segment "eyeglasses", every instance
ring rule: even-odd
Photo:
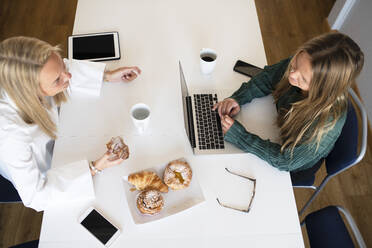
[[[231,174],[235,175],[253,182],[253,190],[251,198],[247,209],[240,209],[226,205],[221,203],[219,199],[217,197],[216,199],[219,205],[223,207],[235,210],[247,213],[251,210],[252,203],[255,195],[256,183],[256,179],[252,178],[242,175],[239,174],[231,171],[229,169],[225,168],[226,171]]]

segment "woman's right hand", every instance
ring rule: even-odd
[[[113,154],[109,151],[107,151],[103,156],[95,161],[93,161],[93,166],[100,171],[102,171],[107,168],[114,167],[112,166],[118,165],[124,161],[124,159],[120,158],[118,158],[110,159],[110,155]],[[93,171],[92,174],[94,174]]]
[[[216,110],[217,108],[220,118],[222,118],[226,115],[232,117],[240,112],[240,107],[238,103],[234,99],[230,98],[226,98],[221,102],[216,103],[213,107],[212,110]]]
[[[140,68],[136,66],[131,66],[133,67],[121,67],[111,71],[106,71],[104,74],[104,81],[111,82],[125,82],[127,83],[132,81],[137,78],[138,75],[142,73],[141,72]]]

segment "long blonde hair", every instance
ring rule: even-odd
[[[53,139],[56,139],[56,134],[57,130],[56,125],[52,120],[47,111],[50,107],[45,96],[42,95],[40,84],[40,71],[45,64],[52,53],[59,53],[59,48],[51,45],[45,42],[35,38],[25,37],[20,36],[7,39],[0,43],[0,91],[4,90],[16,105],[18,109],[18,113],[25,123],[30,124],[35,124],[39,126],[41,130]],[[66,95],[62,92],[53,97],[56,104],[59,105],[66,100]]]
[[[307,42],[298,49],[291,61],[283,77],[274,90],[273,95],[276,102],[292,87],[289,83],[288,78],[291,66],[299,53],[305,52],[310,55],[312,70],[312,77],[307,94],[300,100],[292,104],[289,109],[280,109],[278,114],[277,123],[280,128],[280,133],[283,143],[281,149],[282,153],[288,147],[292,152],[297,144],[305,143],[309,143],[315,140],[317,145],[316,149],[318,149],[320,141],[323,135],[333,128],[340,116],[346,111],[348,102],[348,90],[354,82],[362,69],[364,62],[364,57],[363,53],[357,44],[349,37],[343,34],[336,32],[332,32],[316,37]]]

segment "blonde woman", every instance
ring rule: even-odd
[[[135,79],[140,72],[139,67],[124,67],[111,71],[105,71],[105,64],[94,62],[71,60],[61,60],[58,47],[54,47],[47,43],[34,38],[22,37],[13,37],[0,42],[0,171],[1,175],[11,181],[17,190],[25,206],[33,208],[38,211],[44,210],[50,205],[94,195],[92,177],[98,172],[123,162],[122,158],[109,159],[109,151],[101,156],[97,161],[89,162],[84,160],[59,168],[51,168],[51,159],[54,141],[57,137],[58,107],[67,100],[66,95],[67,88],[74,93],[78,93],[99,96],[103,81],[112,82],[129,82]]]
[[[364,61],[364,56],[358,45],[349,37],[340,33],[328,33],[315,38],[302,45],[292,58],[286,59],[272,66],[266,66],[262,72],[240,87],[232,96],[215,105],[213,109],[218,109],[222,124],[225,140],[235,145],[243,150],[254,154],[280,170],[291,171],[298,171],[309,169],[330,152],[340,134],[346,118],[348,99],[348,90],[362,69]],[[240,106],[250,102],[255,98],[263,97],[269,94],[273,95],[278,113],[277,124],[280,129],[281,144],[275,143],[262,139],[256,135],[249,132],[237,121],[231,118],[240,111]]]

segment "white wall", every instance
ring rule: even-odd
[[[365,61],[363,70],[357,81],[361,96],[366,107],[369,118],[372,121],[372,0],[357,0],[352,5],[352,7],[345,18],[341,18],[343,21],[338,29],[339,31],[348,35],[360,46],[365,56]],[[350,2],[354,2],[354,0],[337,0],[328,18],[329,23],[331,27],[335,24],[338,13],[342,15],[342,11],[341,6],[350,6]]]

